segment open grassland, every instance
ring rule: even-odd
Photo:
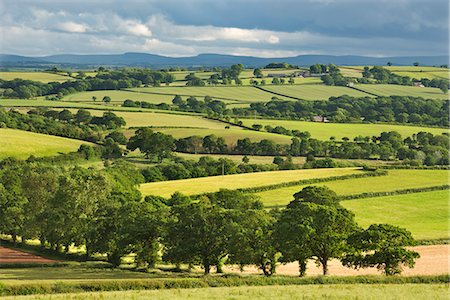
[[[339,67],[339,69],[341,72],[343,76],[348,77],[361,78],[362,76],[362,70],[360,69],[356,69],[352,67]]]
[[[94,103],[93,97],[96,97],[96,102],[102,103],[103,97],[108,96],[111,98],[111,102],[116,102],[123,103],[124,100],[143,101],[155,104],[163,103],[172,104],[174,96],[168,95],[152,94],[135,92],[118,90],[104,90],[102,91],[96,91],[82,92],[68,95],[63,98],[63,101],[68,101],[87,102]]]
[[[131,90],[139,92],[153,93],[171,95],[178,95],[186,97],[192,96],[201,97],[208,96],[219,99],[224,99],[241,101],[246,102],[256,102],[269,101],[274,95],[268,92],[263,91],[254,87],[244,86],[245,87],[233,86],[226,87],[222,86],[209,86],[205,87],[159,87],[137,88],[129,89]]]
[[[261,140],[266,139],[270,140],[276,143],[285,144],[290,144],[292,137],[288,136],[265,132],[260,132],[251,130],[247,130],[235,127],[232,126],[230,129],[216,129],[212,132],[210,129],[206,129],[200,128],[201,129],[191,128],[155,128],[154,130],[162,132],[171,135],[176,138],[182,138],[192,136],[198,136],[202,137],[213,134],[219,137],[223,137],[228,145],[232,146],[236,144],[238,139],[243,139],[248,137],[251,141],[256,142]]]
[[[262,87],[265,90],[283,95],[305,100],[327,100],[333,96],[338,96],[347,95],[355,97],[364,97],[368,96],[371,97],[371,95],[347,87],[335,86],[327,86],[322,84],[300,85],[294,84],[296,85],[270,85]]]
[[[184,194],[191,195],[213,192],[223,188],[228,189],[234,189],[258,187],[286,182],[290,182],[315,178],[323,178],[335,176],[340,176],[360,173],[361,171],[355,168],[337,168],[333,169],[321,169],[299,170],[278,171],[254,173],[238,174],[222,176],[213,176],[209,177],[159,182],[141,184],[140,189],[143,195],[157,195],[165,197],[170,197],[174,192],[178,191]]]
[[[211,157],[215,159],[223,158],[232,160],[236,163],[242,163],[242,158],[243,160],[244,155],[237,155],[215,154],[195,154],[181,153],[177,153],[176,155],[183,158],[198,161],[202,157],[207,156]],[[274,156],[260,156],[248,155],[249,160],[249,164],[273,164]],[[307,161],[305,157],[292,157],[293,163],[298,164],[303,164]]]
[[[449,172],[446,170],[388,170],[388,175],[384,176],[360,178],[355,178],[312,184],[318,186],[327,186],[339,195],[350,195],[371,192],[388,192],[402,189],[419,188],[443,185],[448,184],[449,180]],[[260,197],[262,202],[267,206],[287,205],[293,198],[293,194],[301,190],[306,186],[299,185],[255,193]]]
[[[389,96],[393,95],[400,96],[406,96],[421,97],[427,99],[438,99],[443,100],[448,99],[448,94],[444,94],[442,91],[437,88],[424,87],[406,86],[390,84],[359,84],[355,86],[355,87],[366,92],[372,93],[381,96]]]
[[[450,239],[449,226],[450,222],[449,213],[449,198],[450,194],[448,190],[440,191],[424,192],[411,194],[379,197],[342,201],[342,205],[355,213],[357,223],[365,228],[374,223],[386,223],[399,226],[408,229],[413,235],[415,239]]]
[[[321,140],[328,140],[332,136],[339,140],[345,137],[352,139],[357,136],[378,136],[382,132],[396,131],[402,135],[405,138],[421,131],[429,132],[435,135],[450,131],[447,129],[416,126],[411,126],[397,125],[374,123],[376,124],[340,123],[333,123],[311,122],[284,120],[258,119],[242,119],[244,125],[251,127],[254,124],[260,124],[264,126],[269,125],[273,127],[281,126],[291,130],[309,131],[312,137]]]
[[[406,76],[412,78],[418,79],[427,78],[431,80],[434,79],[444,79],[448,80],[449,78],[449,72],[447,71],[438,71],[420,72],[422,71],[416,72],[411,72],[395,71],[392,73],[394,73],[401,76]]]
[[[2,129],[0,131],[0,158],[11,157],[15,157],[21,159],[25,159],[32,155],[38,157],[55,155],[59,153],[66,153],[76,151],[80,145],[88,142],[84,142],[72,139],[24,131],[11,129]]]
[[[33,72],[29,71],[31,72],[0,72],[0,79],[5,80],[12,80],[17,78],[26,80],[39,81],[44,83],[53,82],[62,82],[74,79],[70,77],[58,74],[43,72]]]
[[[78,299],[82,300],[99,299],[158,299],[162,300],[201,299],[231,299],[235,300],[246,299],[265,299],[269,300],[276,299],[282,300],[295,299],[371,299],[375,300],[382,299],[403,299],[407,300],[412,299],[423,300],[432,299],[448,299],[449,286],[446,284],[373,284],[369,285],[359,284],[326,284],[322,285],[258,286],[223,287],[186,289],[155,290],[141,291],[137,290],[108,292],[93,292],[73,294],[45,295],[24,296],[4,299],[50,299]]]

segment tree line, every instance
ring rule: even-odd
[[[354,220],[354,215],[339,204],[337,194],[325,187],[307,187],[298,192],[284,210],[266,210],[255,196],[237,191],[223,190],[194,200],[177,192],[167,199],[156,196],[148,196],[143,199],[136,186],[144,179],[131,165],[119,162],[100,171],[76,167],[65,170],[61,168],[17,161],[10,159],[0,162],[0,232],[12,236],[14,243],[20,236],[23,242],[32,238],[38,238],[43,246],[58,251],[68,251],[70,246],[85,246],[87,260],[95,254],[106,254],[107,260],[114,266],[120,265],[123,256],[134,253],[136,266],[152,268],[160,261],[174,263],[179,269],[182,264],[192,266],[200,264],[208,275],[213,267],[220,273],[224,264],[236,264],[240,266],[256,265],[267,277],[275,273],[277,264],[298,261],[300,276],[306,275],[306,260],[313,259],[322,267],[324,276],[328,273],[328,263],[330,259],[340,259],[344,265],[357,268],[376,266],[387,275],[400,274],[402,265],[413,266],[418,254],[403,247],[414,243],[411,233],[401,228],[385,224],[372,225],[366,230],[359,227]]]

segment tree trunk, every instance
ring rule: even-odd
[[[328,259],[326,258],[322,260],[323,273],[324,277],[326,275],[328,275],[328,267],[327,262],[328,264]]]
[[[17,236],[14,232],[12,235],[12,239],[14,246],[16,244],[17,240]]]
[[[22,236],[21,239],[22,246],[23,245],[27,244],[26,243],[26,237]]]
[[[305,260],[299,260],[299,275],[300,277],[304,277],[306,274],[307,265],[307,261]]]
[[[209,263],[205,263],[204,266],[204,275],[206,275],[210,274],[210,265]]]
[[[224,263],[220,262],[216,265],[216,271],[217,269],[216,273],[221,273],[225,272],[223,270],[223,264]]]

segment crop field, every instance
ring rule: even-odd
[[[389,96],[393,95],[402,96],[406,96],[421,97],[427,99],[438,99],[443,100],[448,99],[448,95],[443,93],[442,91],[437,88],[407,86],[388,84],[359,84],[355,86],[355,87],[361,90],[375,94],[379,96]]]
[[[172,104],[173,97],[175,96],[169,95],[152,94],[118,90],[107,90],[103,91],[96,91],[82,92],[68,95],[63,98],[63,101],[71,101],[84,102],[95,103],[92,98],[96,96],[96,102],[99,103],[103,103],[102,100],[104,96],[108,96],[111,98],[111,102],[117,102],[121,103],[125,100],[129,99],[135,101],[144,101],[155,104],[163,103]]]
[[[342,205],[355,213],[358,224],[364,227],[374,223],[386,223],[399,226],[408,229],[413,235],[415,239],[450,239],[450,234],[448,230],[450,221],[449,214],[449,201],[450,194],[448,190],[443,191],[437,191],[391,196],[342,201]]]
[[[275,95],[261,90],[254,87],[245,86],[241,87],[235,86],[227,86],[229,87],[217,86],[213,87],[209,86],[207,87],[156,87],[138,88],[128,89],[135,91],[140,92],[164,94],[168,95],[193,96],[199,97],[210,96],[214,98],[221,99],[234,100],[246,102],[256,102],[269,101]]]
[[[191,128],[155,128],[155,130],[171,135],[176,138],[182,138],[192,136],[198,136],[202,137],[213,134],[219,137],[223,137],[228,145],[236,145],[237,139],[243,139],[248,137],[251,141],[256,142],[261,140],[266,139],[270,140],[276,143],[285,144],[290,144],[292,137],[288,136],[265,132],[261,132],[243,129],[234,127],[230,127],[230,129],[224,129],[224,127],[221,129],[216,129],[212,132],[211,129],[207,129],[199,128],[201,129]]]
[[[450,131],[448,129],[416,126],[408,126],[385,124],[376,123],[372,124],[329,123],[296,121],[284,120],[258,119],[242,119],[244,125],[251,126],[254,124],[260,124],[264,126],[268,125],[274,127],[281,126],[291,130],[310,131],[312,137],[321,140],[328,140],[332,136],[339,140],[345,137],[352,139],[357,136],[371,136],[378,135],[382,132],[397,131],[405,138],[421,131],[429,132],[435,135]]]
[[[362,76],[362,70],[360,69],[356,69],[352,67],[339,67],[340,72],[341,70],[342,75],[346,77],[361,78]]]
[[[321,285],[293,285],[255,286],[225,287],[182,289],[140,290],[105,292],[92,292],[73,294],[39,295],[34,296],[6,297],[5,300],[14,299],[47,299],[50,297],[55,300],[60,299],[86,300],[103,299],[143,299],[168,300],[197,299],[201,300],[214,299],[232,299],[236,300],[253,299],[269,300],[276,299],[282,300],[299,299],[354,299],[356,294],[361,299],[375,300],[376,299],[390,299],[403,300],[415,299],[419,300],[436,299],[448,299],[448,285],[444,284],[330,284],[325,284]]]
[[[177,180],[160,182],[144,183],[139,187],[143,195],[157,195],[165,197],[170,197],[174,192],[178,191],[188,195],[192,195],[217,191],[222,188],[231,189],[247,188],[258,187],[280,183],[316,178],[323,178],[335,176],[340,176],[362,172],[356,168],[336,168],[332,169],[319,169],[299,170],[277,171],[228,175],[222,176],[215,176],[200,178]]]
[[[373,97],[370,95],[347,87],[335,86],[328,86],[320,84],[314,85],[272,85],[264,86],[263,89],[269,91],[296,98],[306,100],[327,100],[333,96],[338,96],[347,95],[355,97]]]
[[[37,157],[57,155],[59,153],[66,153],[76,151],[80,145],[88,142],[84,142],[72,139],[48,135],[29,132],[25,131],[10,129],[6,129],[0,128],[0,158],[11,157],[15,157],[21,159],[25,159],[32,155]]]
[[[388,170],[388,175],[375,177],[355,178],[320,183],[312,185],[323,186],[327,186],[339,195],[350,195],[371,192],[388,192],[402,189],[419,188],[444,185],[449,183],[449,173],[445,170]],[[304,186],[299,185],[277,189],[256,193],[256,195],[260,197],[262,202],[267,206],[271,206],[286,205],[293,200],[293,194],[301,190]]]
[[[26,80],[39,81],[44,83],[53,82],[62,82],[74,79],[70,77],[58,74],[43,72],[0,72],[0,79],[5,80],[12,80],[18,78]]]

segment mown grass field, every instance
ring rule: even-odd
[[[316,178],[324,178],[334,176],[340,176],[362,172],[356,168],[336,168],[334,169],[321,169],[299,170],[278,171],[254,173],[238,174],[222,176],[213,176],[209,177],[158,182],[148,183],[141,184],[140,189],[143,195],[157,195],[165,197],[170,197],[174,192],[178,191],[184,194],[192,195],[217,191],[222,188],[229,189],[233,189],[257,187],[274,184]]]
[[[397,131],[405,138],[421,131],[429,132],[435,135],[450,131],[447,129],[416,126],[409,126],[385,124],[381,124],[377,123],[373,124],[360,124],[338,123],[307,122],[301,121],[280,120],[262,119],[242,119],[244,125],[251,126],[254,124],[260,124],[264,126],[269,125],[273,127],[281,126],[291,130],[309,131],[312,137],[321,140],[328,140],[332,136],[339,140],[345,137],[352,139],[359,135],[371,137],[375,135],[379,135],[382,132]]]
[[[449,72],[447,71],[404,71],[393,71],[393,73],[402,76],[406,76],[412,78],[418,79],[427,78],[431,80],[434,79],[444,79],[448,80],[449,78]]]
[[[288,136],[265,132],[261,132],[249,130],[238,128],[232,126],[230,129],[215,129],[215,130],[200,128],[201,129],[191,128],[155,128],[154,130],[162,132],[171,135],[176,138],[182,138],[192,136],[198,136],[202,137],[213,134],[219,137],[223,137],[229,146],[236,145],[238,139],[243,139],[248,137],[251,141],[255,142],[259,141],[263,139],[267,139],[272,141],[276,143],[285,144],[290,144],[292,137]]]
[[[44,83],[53,82],[62,82],[74,79],[70,77],[58,74],[43,72],[33,72],[29,71],[31,72],[0,72],[0,79],[5,80],[12,80],[18,78],[26,80],[39,81]]]
[[[437,299],[448,299],[449,288],[447,284],[373,284],[369,285],[359,284],[326,284],[322,285],[293,285],[263,286],[217,287],[211,288],[177,289],[139,291],[139,290],[107,292],[95,292],[66,294],[7,297],[3,299],[50,299],[78,299],[82,300],[99,299],[147,299],[166,300],[197,299],[201,300],[218,299],[238,300],[249,299],[265,299],[269,300],[276,299],[282,300],[299,299],[360,299],[376,300],[383,299],[407,300],[412,299],[418,300]]]
[[[448,184],[449,180],[449,172],[445,170],[388,170],[388,175],[384,176],[360,178],[356,178],[326,182],[311,185],[322,186],[327,186],[339,195],[350,195],[371,192],[388,192],[403,189],[428,187]],[[260,198],[263,203],[267,206],[287,205],[293,198],[293,194],[301,190],[304,186],[299,185],[256,193]]]
[[[342,205],[355,213],[357,223],[365,228],[374,223],[386,223],[399,226],[408,229],[413,235],[415,239],[423,239],[427,240],[432,239],[450,239],[449,226],[450,221],[449,214],[449,201],[450,194],[449,190],[440,191],[424,192],[411,194],[381,197],[342,201]]]
[[[66,153],[76,151],[80,145],[87,142],[66,138],[18,130],[0,128],[0,158],[13,157],[21,159],[25,159],[32,155],[37,157],[57,155],[59,153]]]
[[[264,90],[265,90],[300,99],[307,100],[327,100],[333,96],[338,96],[347,95],[355,97],[373,97],[370,95],[347,87],[335,86],[327,86],[322,84],[312,85],[271,85],[263,86]]]
[[[129,89],[131,90],[141,92],[165,94],[169,95],[192,96],[200,97],[209,96],[219,99],[224,99],[241,101],[250,103],[251,102],[258,102],[269,101],[274,95],[269,92],[262,91],[254,87],[246,86],[230,86],[226,87],[222,86],[209,86],[205,87],[159,87],[137,88]]]
[[[408,96],[421,97],[427,99],[436,99],[443,100],[448,99],[448,94],[444,94],[442,91],[437,88],[407,86],[388,84],[359,84],[354,86],[361,90],[375,94],[379,96],[389,96],[393,95],[402,96]]]
[[[95,103],[92,97],[97,97],[96,102],[101,103],[104,96],[108,96],[111,97],[111,102],[116,102],[123,103],[123,101],[128,99],[135,101],[144,101],[155,104],[163,103],[172,104],[174,96],[170,95],[164,95],[143,93],[127,91],[117,90],[107,90],[103,91],[96,91],[82,92],[68,95],[63,98],[63,101],[71,101],[84,102]]]

